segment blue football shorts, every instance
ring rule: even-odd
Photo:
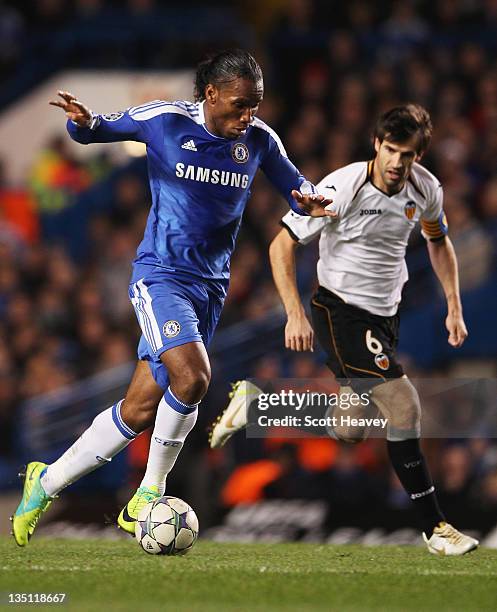
[[[167,371],[160,358],[161,354],[174,347],[193,342],[203,342],[206,347],[211,341],[221,313],[226,293],[226,286],[222,283],[211,282],[207,283],[197,280],[168,273],[159,268],[151,267],[151,271],[147,271],[146,275],[129,284],[129,296],[135,311],[142,333],[138,346],[138,359],[148,361],[153,376],[156,382],[166,391],[169,382]]]

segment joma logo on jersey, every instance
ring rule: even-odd
[[[380,209],[364,209],[360,211],[360,216],[367,216],[380,215],[382,214],[382,210]]]
[[[411,221],[414,217],[416,210],[416,203],[411,200],[406,203],[404,208],[406,217]]]
[[[249,176],[245,174],[215,169],[206,168],[199,166],[189,165],[179,162],[176,165],[176,177],[206,183],[217,184],[225,186],[237,187],[247,189],[249,182]]]

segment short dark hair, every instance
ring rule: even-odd
[[[229,82],[237,78],[243,78],[256,83],[263,80],[262,70],[257,62],[251,54],[241,49],[235,49],[218,53],[201,62],[197,67],[194,83],[194,95],[195,101],[201,101],[205,99],[205,88],[209,83],[217,86],[223,83]]]
[[[427,110],[420,105],[411,103],[405,105],[397,106],[389,110],[379,117],[375,127],[373,136],[381,142],[386,139],[394,143],[401,143],[407,140],[417,133],[419,134],[417,149],[418,154],[424,153],[428,148],[431,141],[433,128],[430,116]]]

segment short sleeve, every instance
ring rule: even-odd
[[[320,217],[302,216],[290,210],[282,219],[280,224],[288,230],[293,239],[301,244],[307,244],[319,235],[324,227],[329,222],[327,217]]]
[[[430,196],[430,200],[427,207],[421,216],[420,223],[421,221],[422,234],[426,240],[435,241],[443,239],[448,234],[448,225],[446,216],[443,207],[443,187],[438,183]]]
[[[345,217],[355,194],[364,183],[366,175],[366,164],[353,164],[335,171],[324,177],[316,186],[317,192],[333,202],[326,207],[336,213],[337,217],[334,222],[337,223]]]

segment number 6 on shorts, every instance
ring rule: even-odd
[[[372,335],[371,329],[368,329],[365,336],[366,344],[369,351],[375,355],[379,354],[383,351],[383,347],[380,341]]]

